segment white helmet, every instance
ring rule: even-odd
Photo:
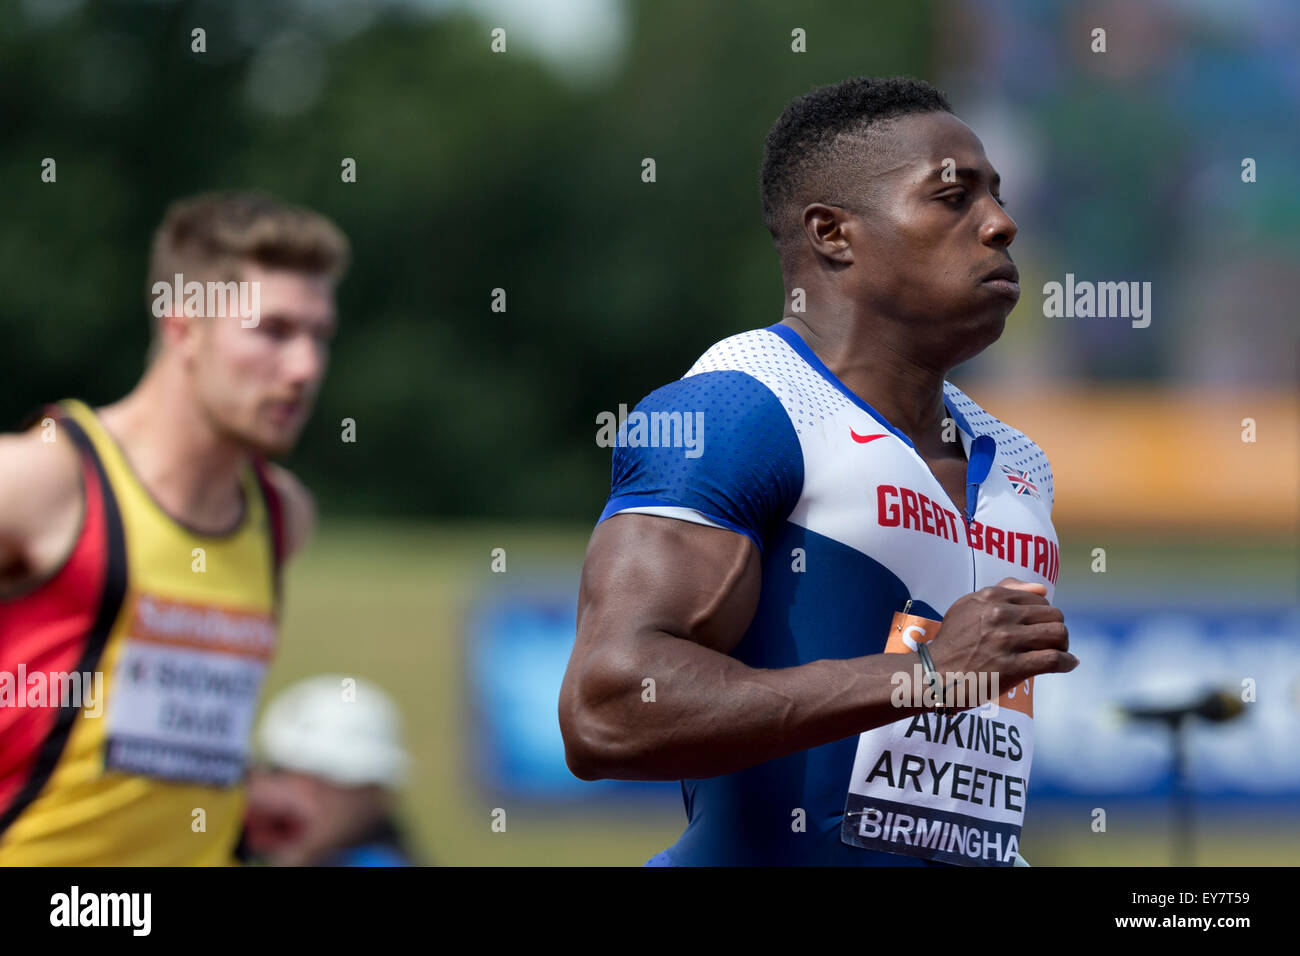
[[[257,741],[263,759],[277,767],[316,775],[338,784],[352,786],[379,784],[395,790],[404,782],[409,761],[401,742],[400,719],[395,705],[380,688],[363,679],[338,675],[324,675],[308,678],[286,688],[272,700],[259,727]]]

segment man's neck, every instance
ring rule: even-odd
[[[182,523],[203,531],[221,532],[236,524],[242,511],[239,471],[248,458],[247,450],[219,435],[192,398],[189,385],[179,369],[157,362],[129,395],[100,411],[101,422],[121,447],[133,472],[163,509]]]
[[[891,424],[909,437],[920,451],[933,446],[938,439],[942,421],[947,415],[943,400],[945,370],[928,366],[907,353],[902,343],[891,340],[893,336],[875,331],[867,331],[870,326],[849,316],[821,315],[816,317],[786,315],[781,322],[798,333],[818,357],[847,388],[874,408]],[[876,329],[889,327],[882,323]]]

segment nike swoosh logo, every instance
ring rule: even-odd
[[[857,434],[851,427],[850,431],[852,439],[859,443],[867,443],[879,438],[887,437],[886,434],[861,435]]]

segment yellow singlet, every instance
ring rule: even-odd
[[[0,865],[232,865],[244,806],[243,784],[251,730],[265,672],[277,641],[277,500],[259,466],[248,465],[241,478],[244,513],[238,525],[227,534],[211,535],[191,531],[161,509],[131,470],[121,450],[86,404],[65,400],[55,414],[56,426],[74,439],[102,478],[94,497],[119,533],[107,533],[103,560],[112,564],[102,592],[114,598],[99,610],[101,635],[88,641],[80,663],[102,678],[102,707],[62,710],[63,731],[47,735],[25,798],[15,801],[10,821],[0,834]]]

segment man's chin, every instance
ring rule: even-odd
[[[953,366],[972,359],[997,342],[1006,327],[1006,312],[986,313],[971,319],[969,316],[962,333],[952,336],[952,341],[956,347],[956,353],[949,358]]]
[[[251,452],[264,458],[281,458],[291,453],[296,446],[298,438],[298,431],[289,435],[279,434],[241,434],[236,439]]]

